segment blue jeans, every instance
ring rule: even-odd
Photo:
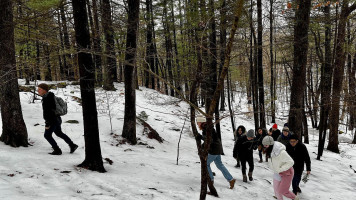
[[[215,162],[216,167],[223,173],[223,175],[227,181],[231,181],[233,178],[227,169],[226,169],[221,160],[221,155],[214,155],[208,154],[207,165],[208,170],[209,174],[211,180],[214,181],[214,179],[212,171],[210,167],[210,164],[213,162]]]
[[[295,193],[295,194],[299,191],[297,190],[298,188],[301,180],[302,174],[303,173],[295,173],[293,178],[292,183],[293,193]]]
[[[63,133],[61,129],[61,125],[62,121],[60,117],[59,117],[58,121],[54,123],[54,124],[49,127],[49,129],[46,129],[44,135],[45,139],[51,144],[52,148],[58,148],[58,146],[55,140],[53,139],[52,135],[53,131],[56,135],[57,136],[61,138],[69,145],[73,145],[73,143],[69,137],[65,134]]]

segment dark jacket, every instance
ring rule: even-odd
[[[239,138],[236,143],[235,142],[233,153],[233,158],[234,156],[236,159],[237,156],[241,159],[247,160],[249,158],[253,158],[253,150],[258,147],[256,145],[258,141],[254,140],[256,139],[250,140],[248,140],[246,135],[244,135]]]
[[[304,163],[306,163],[306,165],[307,171],[311,171],[311,163],[308,151],[305,145],[299,141],[294,147],[289,143],[287,144],[286,149],[287,153],[292,157],[294,161],[294,165],[293,167],[295,171],[295,174],[302,174],[302,173],[304,169]]]
[[[212,155],[222,155],[223,152],[221,140],[220,141],[219,137],[214,128],[212,128],[212,135],[211,133],[212,139],[210,145],[210,147],[208,153]],[[203,128],[202,135],[199,134],[198,137],[199,138],[202,140],[205,140],[207,131],[207,125],[205,124],[204,123]],[[203,146],[204,148],[204,143]]]
[[[58,122],[59,118],[59,116],[56,116],[55,113],[56,106],[55,103],[55,97],[53,93],[51,92],[49,92],[44,95],[43,95],[42,99],[43,117],[45,121],[46,127],[48,127]]]
[[[285,145],[286,146],[289,142],[291,134],[291,132],[289,132],[287,136],[283,136],[285,135],[282,133],[280,135],[277,139],[277,141]]]
[[[262,142],[263,138],[267,135],[267,130],[266,129],[262,129],[262,134],[261,136],[258,132],[256,135],[255,141],[256,140],[257,141],[257,145],[262,145],[263,146]]]
[[[276,130],[272,132],[272,136],[275,142],[276,140],[277,142],[278,137],[281,135],[281,131],[278,129],[276,129]]]

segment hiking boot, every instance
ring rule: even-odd
[[[231,179],[233,180],[229,181],[230,187],[230,189],[233,189],[236,181],[236,179]]]
[[[73,143],[74,144],[70,145],[70,153],[76,152],[75,151],[78,147],[79,146]]]
[[[54,149],[53,152],[52,152],[48,154],[55,155],[61,155],[62,153],[61,149],[58,147],[54,148],[52,149]]]
[[[243,175],[243,182],[247,182],[247,176],[245,175]]]
[[[260,158],[259,163],[262,163],[264,161],[261,159]]]
[[[252,172],[250,172],[248,173],[249,181],[253,181]]]

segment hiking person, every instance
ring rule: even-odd
[[[305,145],[301,142],[299,142],[299,138],[296,134],[292,134],[290,137],[289,143],[286,147],[287,153],[291,156],[294,161],[294,167],[293,165],[294,171],[294,176],[292,182],[292,186],[294,194],[301,193],[301,189],[299,188],[299,184],[301,180],[302,174],[304,170],[304,163],[306,164],[307,174],[310,174],[311,170],[311,163],[309,154],[307,149]]]
[[[286,147],[279,142],[274,140],[271,136],[265,136],[262,142],[266,149],[266,153],[269,158],[269,167],[273,170],[274,174],[273,179],[273,183],[275,195],[278,200],[283,200],[283,196],[295,200],[299,200],[299,197],[289,190],[294,173],[294,169],[293,168],[294,162],[293,160],[286,151]]]
[[[267,134],[267,133],[266,129],[259,127],[261,128],[258,128],[256,139],[255,139],[257,142],[259,154],[259,159],[260,157],[259,163],[262,163],[263,161],[262,157],[263,147],[262,141],[263,139]]]
[[[282,134],[280,134],[280,135],[277,139],[277,141],[285,145],[286,146],[289,142],[291,134],[288,127],[284,127],[282,130]]]
[[[278,137],[280,136],[281,132],[278,128],[278,125],[276,124],[275,123],[272,127],[272,136],[275,142],[276,140],[277,142]]]
[[[61,117],[56,115],[55,112],[56,108],[56,104],[55,95],[51,92],[49,92],[49,87],[46,83],[42,83],[38,85],[38,94],[43,97],[42,98],[43,117],[45,121],[45,131],[44,136],[46,140],[50,143],[54,151],[48,154],[55,155],[61,155],[62,153],[61,149],[59,147],[54,139],[53,139],[52,135],[53,131],[57,136],[61,138],[69,145],[70,149],[70,153],[73,153],[78,147],[78,145],[74,144],[70,138],[65,134],[62,132],[61,127],[62,120]]]
[[[229,183],[230,187],[231,190],[232,188],[233,190],[236,179],[234,179],[224,165],[221,160],[222,148],[222,144],[214,128],[211,128],[212,132],[211,133],[211,137],[212,137],[208,154],[207,162],[207,166],[210,179],[214,184],[214,178],[210,165],[213,161],[214,162],[216,166],[222,173],[225,178]],[[206,121],[205,117],[201,116],[197,116],[197,124],[200,130],[202,130],[202,135],[198,134],[198,139],[204,140],[206,136],[208,127]]]
[[[234,133],[235,145],[236,145],[238,140],[243,136],[241,135],[244,135],[246,131],[246,128],[242,125],[240,125],[236,130]],[[236,157],[234,155],[235,160],[236,158],[237,163],[235,166],[235,167],[239,168],[240,166],[240,160],[238,155],[236,155]]]
[[[273,139],[273,128],[271,127],[268,132],[268,136],[271,136]],[[268,157],[266,153],[266,147],[265,149],[263,145],[263,154],[266,154],[266,162],[268,162]]]
[[[246,169],[246,161],[249,165],[249,169],[248,176],[250,181],[254,181],[253,180],[252,174],[254,169],[253,152],[254,147],[258,148],[257,147],[256,143],[258,142],[254,140],[255,138],[255,134],[254,130],[250,129],[245,135],[241,136],[239,140],[235,143],[233,154],[234,158],[238,156],[241,162],[242,169],[241,167],[243,178],[243,182],[247,182]]]

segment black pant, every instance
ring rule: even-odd
[[[249,157],[243,158],[240,158],[242,169],[241,167],[242,171],[242,174],[245,175],[246,175],[246,161],[249,165],[249,172],[253,172],[254,168],[253,156]]]
[[[261,161],[263,160],[262,157],[262,150],[259,150],[259,157]]]
[[[69,145],[73,145],[73,143],[69,137],[65,134],[63,133],[61,129],[61,125],[62,121],[60,117],[59,120],[55,123],[48,128],[50,129],[46,129],[44,135],[44,136],[49,143],[51,144],[52,148],[58,148],[58,146],[55,140],[53,139],[52,135],[53,131],[56,135],[57,136],[61,138]]]
[[[298,172],[296,174],[295,172],[292,182],[293,193],[297,194],[296,193],[298,192],[298,188],[301,180],[302,174],[303,173]]]

